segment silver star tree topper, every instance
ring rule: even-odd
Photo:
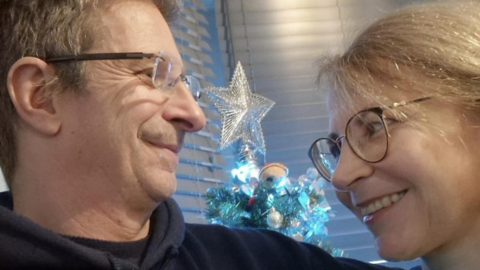
[[[270,110],[275,103],[269,99],[251,92],[249,84],[240,62],[238,62],[231,82],[229,88],[221,88],[215,87],[206,89],[209,98],[221,115],[222,127],[220,143],[220,150],[224,149],[241,138],[244,145],[249,145],[255,150],[265,155],[265,142],[260,122]]]

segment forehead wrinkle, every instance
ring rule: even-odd
[[[152,2],[135,1],[135,3],[127,1],[123,1],[114,4],[106,10],[104,10],[101,19],[105,29],[100,48],[101,52],[137,52],[158,54],[160,51],[164,51],[174,57],[175,61],[181,63],[180,56],[176,48],[170,48],[174,41],[170,29],[163,16],[156,6]]]
[[[145,58],[143,59],[136,59],[128,60],[131,62],[128,62],[128,67],[132,69],[138,69],[140,70],[146,68],[153,68],[155,64],[155,62],[154,64],[155,58]]]
[[[107,73],[104,75],[121,75],[127,73],[132,73],[132,69],[129,68],[129,66],[128,61],[136,62],[134,60],[127,60],[119,59],[117,60],[106,60],[92,61],[88,64],[90,64],[90,69],[92,68],[98,71]],[[94,74],[97,72],[92,72],[90,73]]]

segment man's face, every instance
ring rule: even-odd
[[[175,172],[178,161],[178,155],[183,143],[185,132],[192,132],[202,129],[205,124],[205,117],[188,90],[182,82],[173,90],[156,89],[152,84],[149,75],[153,67],[153,60],[133,60],[91,61],[87,62],[87,91],[86,95],[65,94],[60,105],[64,112],[61,147],[69,161],[71,172],[85,177],[85,181],[95,181],[93,188],[113,194],[120,200],[139,203],[147,201],[159,202],[171,196],[176,188]],[[96,48],[88,53],[134,52],[152,53],[165,52],[175,61],[176,71],[181,71],[183,65],[168,26],[160,12],[153,4],[134,1],[126,1],[115,5],[112,9],[104,13],[102,19],[107,30],[104,36],[99,36]]]

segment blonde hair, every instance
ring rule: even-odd
[[[480,3],[470,3],[433,3],[413,6],[400,10],[377,21],[364,30],[353,42],[343,55],[324,60],[317,81],[320,86],[328,88],[329,94],[346,104],[343,109],[347,109],[347,105],[359,98],[383,106],[390,106],[392,101],[387,98],[385,93],[393,93],[401,95],[407,92],[418,94],[418,97],[437,96],[442,101],[469,109],[479,108],[480,92]]]
[[[51,57],[84,53],[94,47],[101,30],[101,12],[118,3],[120,1],[104,0],[2,0],[0,4],[0,64],[0,166],[3,170],[8,185],[10,186],[15,171],[16,161],[16,134],[15,129],[17,121],[17,114],[9,96],[6,84],[7,75],[11,66],[20,58],[26,56],[32,56],[44,59]],[[49,82],[47,86],[52,90],[51,94],[69,90],[81,92],[84,87],[85,63],[70,62],[55,65],[57,77],[53,82]],[[135,0],[154,3],[168,22],[174,21],[180,9],[176,0]]]

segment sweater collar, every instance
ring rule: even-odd
[[[111,255],[83,246],[40,226],[26,218],[13,212],[13,200],[10,192],[2,192],[0,196],[0,257],[7,258],[9,265],[23,268],[40,264],[53,266],[52,268],[84,265],[85,267],[98,268],[110,268],[112,263]],[[157,206],[152,214],[150,235],[146,254],[140,269],[149,269],[155,266],[162,265],[176,256],[184,238],[185,226],[181,210],[175,201],[171,198]],[[27,258],[23,257],[29,249],[37,251]]]

